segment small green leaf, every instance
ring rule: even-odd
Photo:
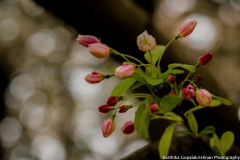
[[[209,126],[207,127],[200,132],[199,134],[200,136],[204,136],[208,134],[215,133],[215,128],[213,126]]]
[[[193,113],[191,112],[189,112],[188,115],[188,123],[190,127],[190,128],[195,135],[198,135],[198,125]]]
[[[180,131],[175,131],[174,134],[178,134],[189,135],[189,134],[192,135],[194,134],[190,131],[188,130],[182,130]]]
[[[118,96],[122,95],[122,94],[128,90],[136,81],[136,79],[134,78],[127,78],[123,80],[116,86],[115,87],[112,91],[111,95]]]
[[[136,113],[134,120],[134,126],[135,128],[139,133],[142,137],[147,138],[148,138],[148,128],[150,120],[150,118],[151,114],[147,103],[140,105]]]
[[[159,150],[160,155],[160,159],[163,159],[163,156],[168,156],[169,151],[170,147],[173,134],[175,126],[180,123],[174,123],[172,124],[166,128],[159,142],[158,150]]]
[[[234,142],[234,134],[232,132],[228,131],[226,132],[222,135],[220,140],[221,146],[221,151],[223,152],[224,156],[225,154],[232,146]]]
[[[216,96],[212,94],[211,94],[213,98],[217,99],[219,101],[223,104],[229,106],[233,105],[231,104],[233,103],[229,100],[221,97]]]
[[[160,103],[160,107],[162,111],[162,113],[165,113],[173,110],[182,100],[182,98],[177,96],[171,95],[167,94],[169,95],[165,95],[161,100]]]
[[[144,85],[144,84],[137,82],[138,83],[134,83],[129,89],[130,91],[140,87]]]
[[[174,64],[170,64],[168,65],[169,69],[174,69],[172,68],[180,67],[185,69],[193,73],[196,71],[196,67],[192,65],[183,64],[179,63],[172,63]]]
[[[218,137],[214,132],[213,135],[213,136],[210,140],[210,146],[212,150],[213,150],[215,154],[220,155],[224,155],[222,154],[220,148],[221,150],[221,145],[220,141]]]
[[[221,103],[219,100],[213,99],[212,100],[212,101],[209,106],[212,107],[216,107],[222,104]]]
[[[162,83],[163,79],[155,79],[148,77],[147,76],[146,81],[149,83],[147,84],[154,85],[158,85]]]
[[[155,65],[157,63],[158,59],[162,57],[163,52],[165,48],[165,46],[161,45],[157,45],[153,51],[152,52],[151,50],[151,55],[150,54],[149,52],[146,52],[144,55],[145,59],[151,64],[151,57],[152,54],[152,65]]]
[[[172,69],[167,71],[164,73],[172,74],[177,75],[175,74],[180,74],[184,73],[184,71],[179,69]]]

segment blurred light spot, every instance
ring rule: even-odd
[[[71,72],[70,77],[68,82],[68,86],[72,94],[75,98],[79,99],[79,98],[84,101],[87,101],[93,97],[97,95],[94,94],[99,93],[99,92],[101,88],[101,84],[97,85],[93,84],[88,84],[84,79],[86,75],[91,73],[93,71],[88,68],[85,68],[81,69],[75,69]]]
[[[1,21],[0,24],[0,41],[4,41],[3,42],[7,41],[11,41],[13,40],[18,36],[19,32],[19,27],[18,22],[17,24],[14,20],[10,19],[5,19]]]
[[[54,138],[49,135],[38,135],[33,139],[32,144],[32,149],[34,150],[37,157],[42,160],[65,160],[66,158],[66,152],[64,147],[62,143],[58,140]]]
[[[88,144],[89,146],[95,153],[100,154],[106,156],[112,157],[116,152],[119,148],[119,146],[116,139],[117,139],[117,137],[113,135],[107,138],[104,138],[100,132],[98,133],[97,133],[90,139],[89,140]]]
[[[81,110],[77,112],[76,113],[74,117],[74,122],[75,126],[80,134],[84,135],[88,135],[96,129],[97,126],[98,128],[100,124],[101,125],[100,119],[98,113],[97,109],[96,108],[96,112],[89,110]],[[101,134],[101,132],[98,133]]]
[[[31,95],[32,95],[35,89],[34,87],[34,83],[31,77],[27,74],[21,74],[17,76],[11,81],[9,89],[10,89],[10,92],[15,98],[23,100],[30,96]]]
[[[186,12],[187,11],[191,10],[195,5],[196,1],[197,0],[176,0],[178,1],[174,0],[164,0],[163,2],[162,0],[161,6],[160,4],[161,8],[160,10],[164,12],[164,14],[170,17],[177,17]]]
[[[44,119],[44,110],[41,106],[35,105],[27,105],[29,106],[25,106],[21,111],[20,114],[20,118],[23,123],[27,128],[32,129],[36,129],[41,126],[42,123]]]
[[[35,1],[27,0],[21,0],[21,6],[26,14],[30,16],[35,17],[39,16],[43,13],[44,9],[44,8],[38,5],[35,5],[37,4],[33,2]]]
[[[32,159],[32,154],[30,148],[27,147],[23,145],[18,145],[12,149],[10,156],[10,160],[32,160],[33,158]]]
[[[240,1],[238,0],[230,0],[230,4],[235,8],[239,10],[240,10]]]
[[[0,126],[0,135],[1,141],[4,146],[10,146],[8,147],[15,145],[18,140],[22,134],[22,130],[21,126],[18,121],[14,118],[7,117],[6,119],[5,117],[5,119],[1,121]]]
[[[38,32],[30,37],[28,41],[28,47],[36,54],[40,56],[45,56],[52,52],[55,47],[55,40],[52,36],[48,30],[42,30]]]
[[[218,31],[216,25],[212,19],[211,18],[204,15],[198,14],[193,14],[186,18],[189,20],[196,20],[198,24],[197,25],[195,29],[184,41],[186,41],[186,44],[195,49],[203,50],[212,48],[216,42],[217,38]],[[187,21],[186,19],[185,21]]]
[[[232,6],[228,4],[224,5],[222,5],[219,9],[219,15],[222,22],[227,25],[231,26],[235,26],[239,24],[240,23],[236,14],[234,13],[236,12]]]

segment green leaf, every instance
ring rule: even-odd
[[[174,134],[178,134],[189,135],[187,134],[193,135],[193,133],[191,131],[187,130],[183,130],[179,131],[175,131]]]
[[[111,95],[118,96],[122,95],[122,94],[128,90],[136,81],[136,79],[131,77],[132,78],[127,78],[123,80],[116,86],[115,87],[112,91]]]
[[[219,100],[213,99],[212,100],[212,101],[209,106],[212,107],[216,107],[222,104]]]
[[[138,83],[134,83],[129,89],[130,91],[140,87],[144,85],[144,84],[137,82]]]
[[[198,135],[198,125],[193,113],[191,112],[189,112],[188,115],[188,121],[190,128],[195,135]]]
[[[140,105],[135,115],[134,122],[134,126],[135,128],[139,133],[142,137],[147,138],[148,138],[148,128],[150,120],[151,113],[150,111],[147,103]]]
[[[223,152],[224,156],[225,154],[232,146],[234,142],[234,134],[232,132],[228,131],[226,132],[222,135],[220,140],[221,146],[221,151]]]
[[[160,57],[162,57],[163,52],[165,48],[165,46],[161,45],[157,45],[153,51],[151,51],[151,55],[150,54],[149,52],[146,52],[144,55],[145,58],[150,64],[155,65]],[[152,64],[151,61],[151,56],[152,54]]]
[[[193,73],[196,71],[196,67],[192,65],[183,64],[179,63],[172,63],[174,64],[170,64],[168,65],[169,69],[174,69],[172,68],[180,67],[185,69]]]
[[[162,83],[163,81],[163,79],[155,79],[148,77],[147,76],[146,81],[149,83],[147,84],[154,85],[158,85]]]
[[[167,94],[169,95],[165,95],[161,100],[160,103],[160,107],[162,111],[162,113],[165,113],[170,111],[174,109],[182,100],[182,98],[177,96],[171,95]]]
[[[233,103],[229,100],[221,97],[216,96],[212,94],[211,94],[213,98],[217,99],[219,101],[223,104],[229,106],[233,105],[231,104]]]
[[[172,74],[177,75],[175,74],[180,74],[184,73],[184,71],[179,69],[170,69],[172,70],[168,70],[164,73]]]
[[[159,142],[158,150],[159,150],[160,155],[160,159],[163,159],[163,156],[168,156],[169,151],[170,147],[173,134],[175,126],[180,123],[174,123],[172,124],[166,128]]]
[[[200,132],[199,134],[200,136],[204,136],[208,134],[215,133],[215,128],[213,126],[209,126],[207,127]]]
[[[214,153],[220,156],[220,155],[224,155],[222,154],[220,148],[221,150],[221,145],[220,141],[218,137],[214,132],[213,135],[213,136],[210,140],[210,145],[211,149],[215,152]]]

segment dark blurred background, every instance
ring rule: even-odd
[[[103,71],[108,68],[120,65],[122,60],[118,57],[112,57],[108,59],[98,59],[89,54],[88,49],[76,43],[77,34],[87,34],[99,37],[102,42],[121,52],[133,55],[143,60],[143,53],[137,49],[136,37],[145,30],[155,37],[158,44],[166,45],[176,34],[180,25],[187,20],[196,20],[198,24],[193,33],[189,36],[173,43],[163,57],[161,66],[165,71],[168,63],[180,63],[195,64],[199,56],[209,51],[213,52],[213,60],[206,67],[202,67],[197,71],[204,79],[198,83],[200,87],[208,89],[212,93],[229,99],[233,102],[233,106],[222,106],[214,108],[206,108],[195,113],[201,129],[211,125],[216,126],[218,136],[228,130],[235,132],[235,147],[240,146],[240,125],[239,121],[240,113],[240,66],[240,0],[234,0],[129,0],[72,0],[66,1],[60,0],[56,1],[40,0],[0,0],[0,71],[1,75],[0,84],[0,117],[1,160],[114,160],[120,159],[132,153],[138,149],[158,139],[166,126],[167,121],[155,121],[151,123],[150,128],[151,137],[147,140],[140,137],[138,133],[126,136],[121,133],[120,129],[124,122],[134,119],[134,113],[136,109],[131,109],[125,114],[117,115],[116,120],[117,124],[115,132],[109,138],[102,138],[101,125],[104,119],[108,118],[111,114],[103,114],[98,112],[97,107],[104,103],[110,94],[112,89],[121,79],[114,77],[95,85],[90,85],[84,81],[85,75],[93,71]]]

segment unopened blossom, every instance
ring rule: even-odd
[[[212,101],[212,97],[211,95],[207,90],[203,89],[198,89],[196,92],[196,99],[199,105],[204,106],[204,107],[209,106]]]
[[[175,92],[172,90],[170,90],[169,93],[171,95],[175,95]]]
[[[118,102],[119,101],[123,98],[116,96],[110,96],[107,101],[107,104],[110,106],[115,106]]]
[[[77,42],[82,45],[86,47],[90,46],[89,45],[89,44],[98,43],[100,42],[99,39],[94,36],[88,35],[78,35]]]
[[[156,46],[156,42],[154,37],[148,34],[147,31],[145,31],[137,37],[137,43],[139,50],[140,50],[144,52],[152,51]]]
[[[105,105],[100,105],[102,106],[98,107],[99,112],[103,113],[107,113],[112,110],[114,109],[114,108],[106,104],[103,104]]]
[[[158,104],[154,102],[150,104],[149,107],[152,113],[161,112],[161,111],[158,105],[156,105]]]
[[[115,129],[115,123],[113,119],[111,118],[104,120],[103,124],[102,125],[102,129],[101,127],[102,131],[103,137],[105,137],[105,138],[111,135]]]
[[[101,73],[95,71],[93,72],[92,73],[87,75],[85,78],[85,79],[88,83],[93,84],[101,82],[104,78],[104,75]]]
[[[197,22],[195,21],[190,21],[183,23],[180,27],[178,35],[178,37],[182,38],[180,37],[185,37],[191,34],[195,28],[197,24]]]
[[[130,107],[126,105],[122,105],[122,107],[121,105],[118,112],[121,113],[125,113],[129,108]]]
[[[201,81],[202,80],[202,76],[198,74],[198,75],[195,76],[195,80],[197,81]]]
[[[129,64],[123,64],[123,65],[118,67],[115,71],[115,75],[119,77],[124,78],[132,76],[134,72],[135,67],[133,65]]]
[[[131,121],[129,121],[125,123],[121,129],[121,131],[125,134],[130,134],[134,132],[135,128],[134,127],[134,123]]]
[[[202,66],[204,66],[212,60],[212,52],[208,52],[210,53],[207,53],[203,55],[200,57],[199,56],[198,63]]]
[[[168,81],[171,83],[169,84],[174,84],[176,81],[176,77],[172,75],[171,74],[168,78]]]
[[[89,44],[88,49],[89,47],[89,52],[94,56],[98,58],[103,58],[109,56],[110,52],[110,49],[108,47],[101,43],[92,43],[94,44]]]
[[[182,93],[184,97],[184,99],[189,100],[193,98],[194,98],[194,87],[192,85],[188,85],[188,86],[182,89]]]

